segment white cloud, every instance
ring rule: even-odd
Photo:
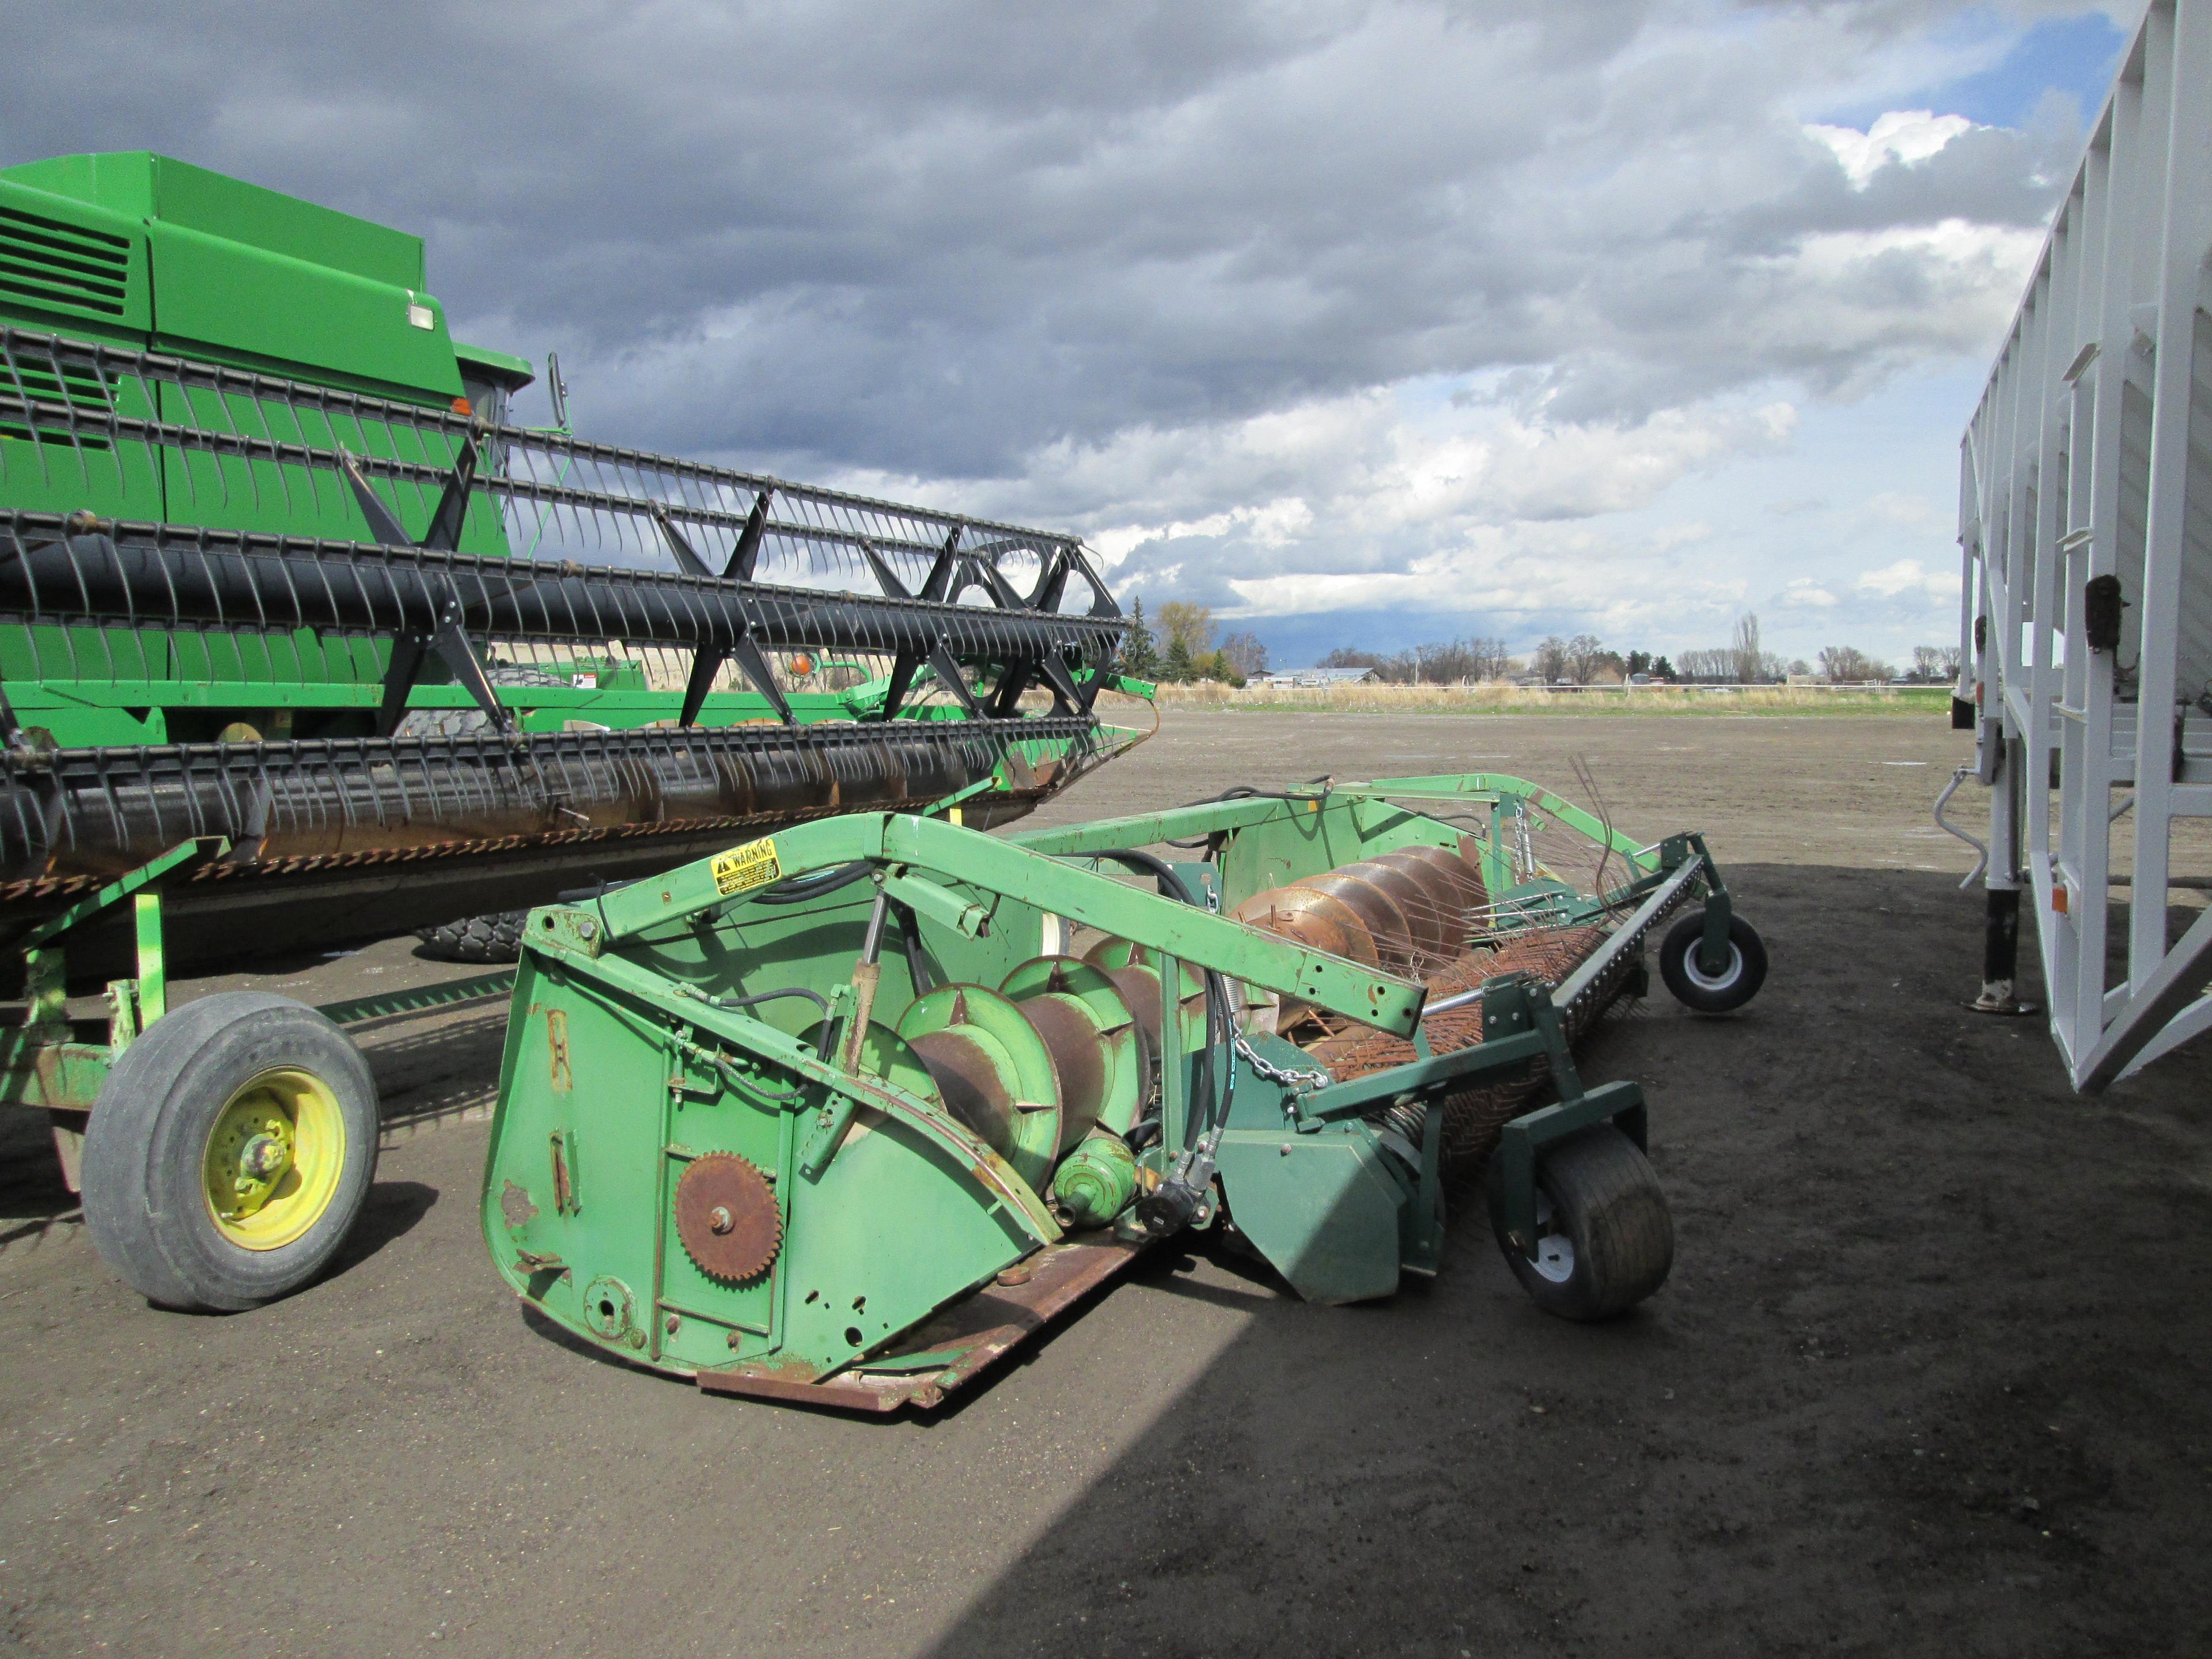
[[[1824,610],[1835,607],[1838,602],[1835,595],[1813,578],[1798,578],[1791,581],[1776,596],[1774,603],[1785,608]]]
[[[1928,160],[1959,136],[1972,130],[1974,125],[1963,117],[1918,110],[1890,112],[1879,116],[1864,132],[1846,127],[1808,124],[1804,130],[1833,153],[1855,188],[1863,190],[1881,168],[1893,162],[1910,165]]]
[[[1956,602],[1960,578],[1956,571],[1929,571],[1917,558],[1903,558],[1878,569],[1862,573],[1854,584],[1860,591],[1891,599],[1925,596],[1931,599]]]

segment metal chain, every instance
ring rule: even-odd
[[[1242,1033],[1235,1037],[1235,1049],[1255,1074],[1282,1085],[1297,1092],[1330,1086],[1335,1081],[1327,1071],[1316,1068],[1279,1067],[1267,1060],[1255,1049]]]

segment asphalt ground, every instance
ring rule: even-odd
[[[1978,897],[1955,889],[1969,856],[1927,823],[1927,806],[1965,740],[1929,720],[1176,715],[1153,742],[1054,803],[1054,820],[1173,805],[1236,783],[1492,769],[1568,787],[1582,757],[1624,830],[1705,829],[1774,961],[1766,991],[1741,1016],[1699,1020],[1661,995],[1601,1031],[1584,1073],[1642,1082],[1679,1236],[1673,1279],[1635,1316],[1595,1328],[1547,1319],[1521,1296],[1473,1206],[1455,1225],[1440,1278],[1360,1309],[1308,1308],[1234,1257],[1164,1251],[976,1395],[931,1417],[880,1423],[720,1398],[607,1361],[528,1314],[490,1269],[473,1218],[501,1018],[486,1006],[366,1030],[391,1125],[369,1212],[335,1272],[301,1295],[246,1316],[189,1317],[152,1310],[102,1271],[21,1115],[0,1176],[0,1646],[44,1654],[2200,1654],[2212,1533],[2210,1050],[2178,1054],[2094,1101],[2072,1097],[2040,1023],[1969,1016],[1980,946]],[[397,941],[178,991],[253,982],[317,1002],[453,975]]]

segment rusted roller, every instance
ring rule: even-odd
[[[1457,953],[1455,895],[1436,892],[1434,881],[1422,867],[1388,862],[1387,856],[1340,866],[1331,874],[1364,881],[1388,894],[1404,919],[1408,930],[1412,955],[1416,963],[1430,964]]]
[[[1232,919],[1369,966],[1378,965],[1374,940],[1358,915],[1340,899],[1310,889],[1291,886],[1267,890],[1247,900],[1232,913]]]
[[[1403,972],[1413,964],[1414,946],[1411,927],[1396,901],[1381,885],[1334,870],[1292,883],[1286,890],[1317,892],[1340,900],[1354,912],[1372,941],[1377,963],[1388,971]]]
[[[1162,991],[1158,954],[1143,946],[1110,937],[1097,943],[1086,952],[1084,960],[1101,969],[1125,996],[1144,1037],[1152,1066],[1156,1066],[1163,1052]],[[1203,981],[1188,963],[1180,966],[1184,1048],[1204,1041],[1205,1022]]]
[[[947,984],[917,997],[901,1017],[896,1030],[928,1071],[951,1115],[981,1136],[1035,1192],[1045,1190],[1061,1147],[1062,1094],[1058,1069],[1043,1036],[1013,1001],[983,985]]]
[[[1058,1060],[1063,1047],[1080,1040],[1091,1048],[1100,1073],[1094,1095],[1078,1101],[1068,1074],[1090,1075],[1082,1059],[1061,1066],[1065,1094],[1062,1152],[1081,1139],[1085,1126],[1076,1121],[1085,1112],[1099,1127],[1123,1135],[1133,1126],[1143,1101],[1152,1060],[1141,1028],[1127,995],[1103,969],[1070,956],[1036,957],[1015,967],[1000,988],[1039,1027]]]
[[[1443,848],[1421,844],[1406,846],[1386,856],[1389,859],[1418,861],[1433,871],[1455,891],[1464,913],[1470,918],[1479,916],[1488,909],[1489,900],[1486,885],[1477,865],[1462,854]]]

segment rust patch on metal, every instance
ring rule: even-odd
[[[573,1082],[566,1032],[566,1012],[557,1007],[546,1007],[550,1084],[554,1091],[567,1092],[572,1089]]]
[[[506,1182],[500,1201],[500,1207],[507,1228],[520,1231],[540,1212],[528,1190],[510,1178]]]
[[[725,1284],[739,1285],[758,1278],[775,1260],[781,1241],[781,1215],[770,1182],[757,1166],[733,1153],[710,1153],[691,1162],[677,1184],[673,1208],[678,1239],[700,1271]]]

